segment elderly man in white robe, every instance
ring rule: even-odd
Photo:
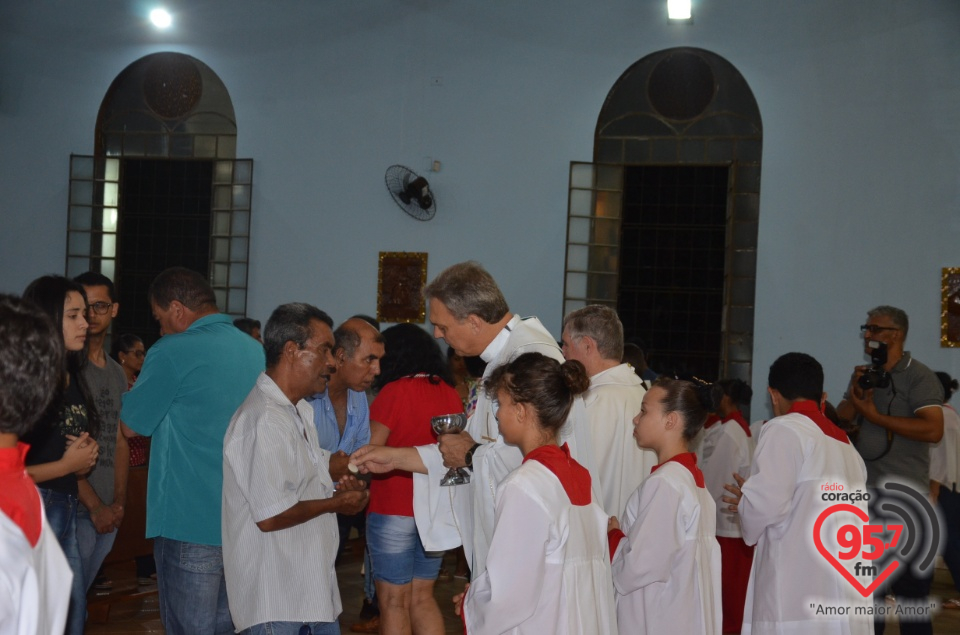
[[[505,477],[522,463],[522,454],[518,448],[504,443],[498,429],[494,396],[482,391],[464,432],[441,435],[438,444],[413,448],[360,448],[351,459],[362,471],[379,473],[395,469],[414,472],[414,515],[424,547],[429,551],[447,550],[462,544],[474,579],[484,571],[494,525],[496,489]],[[562,362],[563,356],[556,340],[536,318],[522,318],[512,313],[492,276],[477,262],[465,262],[451,266],[439,274],[422,292],[428,300],[434,335],[463,356],[479,356],[487,362],[485,377],[499,366],[526,352],[539,352]],[[582,400],[577,398],[561,435],[561,443],[567,442],[572,456],[590,471],[594,483],[599,483]],[[439,483],[449,467],[466,467],[472,472],[470,484],[442,488]]]
[[[645,389],[641,379],[628,364],[622,362],[624,342],[622,323],[613,308],[601,305],[590,305],[571,312],[563,319],[562,348],[565,359],[581,361],[590,379],[590,387],[583,397],[598,474],[602,505],[608,516],[621,516],[627,501],[648,475],[657,462],[656,454],[650,450],[638,448],[633,438],[633,419],[640,411]]]

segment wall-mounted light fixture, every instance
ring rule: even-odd
[[[171,26],[172,22],[172,16],[167,10],[161,7],[153,9],[150,13],[149,16],[151,22],[157,29],[165,29]]]
[[[692,17],[691,0],[667,0],[668,15],[668,19],[672,21],[690,21]]]

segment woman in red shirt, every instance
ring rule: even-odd
[[[442,561],[442,552],[427,553],[421,543],[413,516],[413,481],[410,472],[394,471],[377,476],[371,481],[367,525],[367,540],[381,612],[381,634],[405,633],[442,634],[444,630],[442,616],[432,592]],[[381,372],[373,387],[380,390],[370,408],[371,444],[393,447],[411,447],[436,443],[436,436],[431,427],[431,417],[463,412],[463,407],[448,366],[436,340],[421,328],[411,324],[400,324],[383,331],[386,352],[381,361]]]

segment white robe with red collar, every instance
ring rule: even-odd
[[[792,412],[770,420],[762,427],[750,475],[743,487],[739,510],[744,541],[749,545],[756,544],[744,613],[743,634],[784,635],[829,635],[868,634],[873,632],[872,617],[853,617],[855,606],[869,607],[871,598],[863,598],[817,551],[813,538],[813,529],[818,516],[836,502],[823,500],[824,484],[841,483],[846,493],[866,492],[866,468],[859,454],[849,442],[828,436],[812,419],[799,412]],[[849,616],[818,616],[812,606],[849,606]],[[837,530],[823,527],[821,533],[825,546]],[[851,516],[831,516],[838,523],[850,522]],[[849,503],[866,510],[866,502]]]
[[[716,539],[715,506],[709,493],[695,475],[687,465],[675,460],[670,460],[657,467],[628,501],[621,524],[625,536],[614,549],[612,565],[619,627],[622,633],[640,634],[689,633],[712,635],[721,633],[721,566],[719,546]]]
[[[48,524],[46,516],[41,507],[42,527],[38,542],[31,546],[20,527],[0,511],[0,632],[4,635],[62,635],[66,624],[71,584],[73,574],[56,538]]]
[[[579,474],[579,486],[589,494],[587,504],[574,504],[557,474],[537,460],[527,460],[506,478],[497,490],[495,526],[485,570],[472,582],[463,604],[463,619],[467,635],[617,635],[617,627],[606,535],[607,516],[598,504],[595,490],[591,491],[589,477]]]
[[[703,439],[697,452],[698,464],[704,475],[705,486],[713,499],[716,507],[716,517],[717,537],[741,538],[740,520],[737,514],[727,511],[728,503],[723,502],[722,497],[731,495],[723,488],[728,484],[736,484],[732,473],[736,473],[745,479],[749,476],[752,459],[752,450],[749,439],[740,424],[731,419],[721,423],[716,423],[704,431]]]

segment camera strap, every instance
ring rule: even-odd
[[[865,462],[872,462],[877,461],[885,457],[889,453],[892,448],[894,436],[894,434],[888,430],[886,436],[886,444],[885,448],[882,453],[877,456],[872,458],[862,457]]]
[[[862,457],[865,462],[874,462],[883,458],[891,451],[894,440],[894,434],[891,430],[886,430],[886,445],[884,451],[877,456],[872,458]],[[886,412],[887,416],[891,416],[892,404],[897,395],[892,374],[890,376],[891,398],[887,405]]]

